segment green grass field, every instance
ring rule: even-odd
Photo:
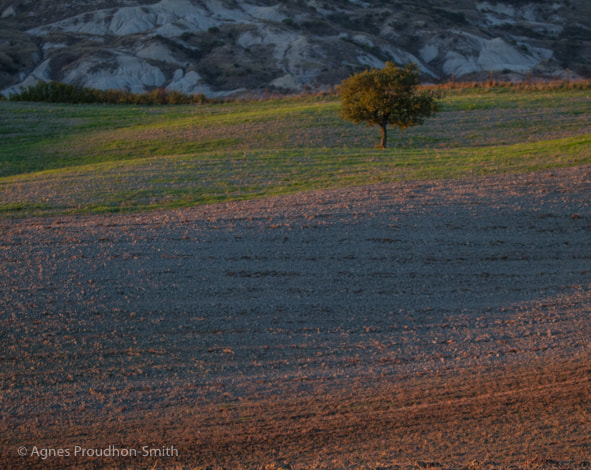
[[[390,149],[382,150],[372,148],[379,142],[379,129],[349,124],[339,117],[339,100],[334,97],[313,97],[207,105],[150,106],[64,105],[0,101],[0,217],[132,211],[193,206],[199,204],[259,197],[308,190],[427,178],[454,178],[591,163],[591,90],[517,91],[509,88],[450,91],[442,100],[442,111],[424,125],[403,131],[389,130]]]

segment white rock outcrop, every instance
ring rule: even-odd
[[[105,63],[104,59],[96,58],[82,61],[68,72],[64,78],[65,82],[78,84],[82,86],[104,90],[111,89],[124,89],[134,93],[142,93],[148,88],[159,87],[165,84],[166,78],[160,69],[139,58],[128,55],[117,55],[113,62]]]
[[[11,5],[9,6],[3,10],[1,17],[2,19],[14,16],[16,16],[16,11],[14,7],[14,6]]]
[[[382,67],[387,60],[402,64],[415,61],[429,80],[444,80],[454,74],[456,79],[467,74],[509,71],[524,74],[539,66],[559,74],[562,70],[554,57],[553,45],[557,43],[568,21],[561,15],[565,10],[561,1],[520,3],[482,1],[474,4],[472,12],[464,4],[457,14],[447,3],[446,10],[430,4],[422,9],[414,19],[407,14],[412,5],[373,8],[372,4],[360,1],[331,5],[329,2],[311,1],[296,4],[286,2],[264,3],[255,0],[162,0],[143,4],[129,0],[124,7],[102,8],[66,17],[55,17],[24,32],[38,45],[38,57],[30,67],[19,69],[19,85],[25,86],[39,80],[60,80],[100,88],[124,88],[139,93],[159,86],[186,93],[204,93],[210,95],[230,92],[246,82],[261,89],[271,87],[300,91],[303,87],[331,86],[350,73],[365,67]],[[22,4],[9,5],[1,13],[5,21],[21,13]],[[432,8],[444,16],[431,22],[425,20],[424,8]],[[580,36],[586,27],[579,22],[573,25]],[[457,19],[458,24],[451,27],[444,22]]]
[[[203,94],[207,96],[211,96],[216,94],[203,80],[201,76],[196,71],[190,71],[186,73],[181,69],[177,69],[171,81],[167,87],[168,90],[178,91],[185,94]]]

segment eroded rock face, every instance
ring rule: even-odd
[[[158,2],[114,1],[34,2],[30,0],[0,0],[0,88],[6,93],[41,80],[55,80],[103,89],[113,88],[141,92],[163,87],[188,93],[204,93],[209,96],[245,90],[281,89],[291,91],[332,87],[351,73],[364,67],[380,67],[387,61],[402,63],[413,61],[420,65],[425,80],[438,81],[493,72],[502,73],[561,75],[568,66],[572,77],[589,74],[588,60],[591,56],[591,28],[579,20],[591,15],[591,7],[586,0],[527,2],[436,1],[414,5],[378,0],[365,2],[308,0],[279,2],[256,0],[163,0]]]

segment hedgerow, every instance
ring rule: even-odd
[[[176,91],[171,91],[159,88],[152,91],[139,94],[126,91],[113,89],[103,90],[52,81],[50,82],[39,82],[35,85],[24,88],[17,93],[10,94],[9,99],[13,101],[21,101],[80,104],[85,103],[120,104],[151,105],[180,104],[200,104],[213,103],[220,100],[213,98],[209,98],[202,94],[193,94],[189,95]]]

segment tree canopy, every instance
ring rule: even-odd
[[[437,100],[440,96],[437,91],[418,90],[419,80],[418,65],[411,63],[402,68],[388,61],[383,69],[371,69],[355,74],[340,83],[340,93],[343,106],[341,114],[343,118],[356,124],[365,123],[369,126],[380,126],[382,133],[381,148],[387,148],[387,125],[403,129],[424,123],[425,118],[432,116],[440,109]]]

